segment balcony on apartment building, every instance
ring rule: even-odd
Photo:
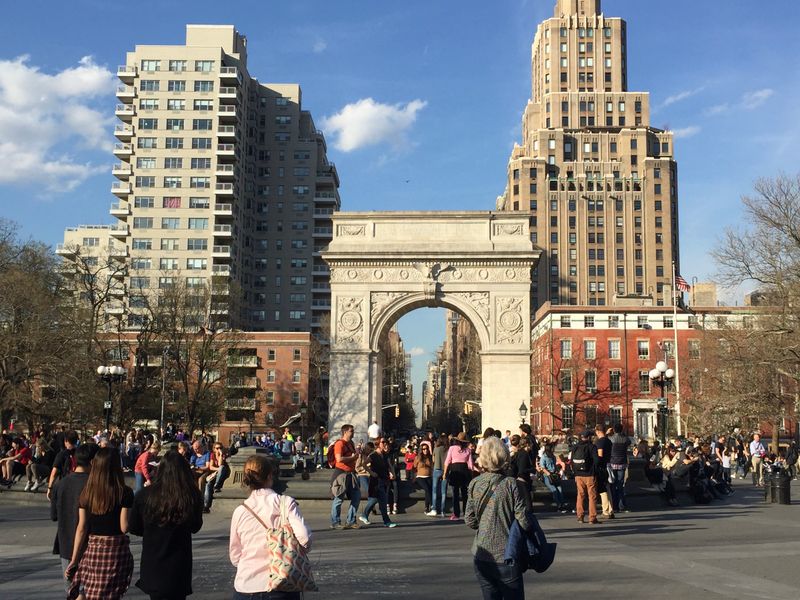
[[[129,83],[136,77],[137,72],[137,68],[135,66],[121,65],[117,67],[117,77],[124,82]]]
[[[228,355],[227,365],[228,367],[253,368],[258,368],[259,364],[259,360],[257,355]]]
[[[232,125],[220,125],[217,130],[217,135],[219,138],[232,139],[236,139],[237,135],[237,128]]]
[[[239,100],[239,91],[237,87],[229,87],[219,87],[219,100]]]
[[[115,115],[124,121],[129,122],[135,114],[135,106],[132,104],[117,104],[115,110]]]
[[[234,183],[221,183],[217,182],[215,186],[215,193],[218,195],[234,195]]]
[[[128,141],[126,140],[130,140],[134,133],[133,127],[130,125],[123,124],[119,124],[115,126],[114,134],[117,139]]]
[[[134,87],[127,85],[122,85],[117,87],[116,96],[121,100],[133,100],[136,96],[136,91]]]
[[[217,115],[221,120],[225,119],[226,120],[234,119],[234,120],[238,118],[238,113],[236,105],[219,105],[217,108]]]
[[[226,410],[232,410],[255,411],[257,408],[257,400],[254,398],[227,398],[225,401],[225,406]]]
[[[230,388],[253,389],[259,389],[259,381],[257,377],[228,377],[226,380],[226,385]]]
[[[233,217],[233,204],[229,203],[215,203],[214,208],[214,215],[220,217]]]
[[[232,252],[231,246],[227,245],[216,245],[212,247],[212,258],[221,258],[230,259],[232,256],[231,252]]]
[[[113,182],[111,188],[111,192],[118,196],[128,196],[132,192],[132,188],[130,182]]]
[[[119,143],[115,143],[113,151],[114,155],[119,157],[124,156],[131,156],[133,153],[133,148],[131,144]]]
[[[240,79],[239,72],[237,67],[229,66],[221,66],[219,73],[219,79],[229,82],[234,82],[239,83]]]
[[[233,234],[232,229],[232,225],[224,224],[215,224],[213,234],[217,237],[232,237]]]
[[[109,232],[111,236],[116,237],[127,237],[129,234],[129,226],[126,224],[116,224],[109,227]]]
[[[127,180],[132,174],[132,168],[130,163],[120,162],[112,165],[112,174],[118,178],[123,180]]]
[[[235,177],[236,174],[235,165],[231,164],[217,164],[215,168],[215,175],[219,178],[226,178],[226,179]]]

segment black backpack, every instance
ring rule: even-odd
[[[592,475],[594,471],[594,462],[589,442],[580,442],[574,449],[572,453],[572,462],[574,474],[582,476]]]

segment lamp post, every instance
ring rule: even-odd
[[[668,383],[674,379],[675,373],[673,369],[669,368],[665,361],[659,361],[649,373],[649,379],[660,387],[661,394],[657,401],[659,421],[659,430],[662,446],[666,444],[668,421],[668,413],[667,400],[665,390]]]
[[[172,354],[171,346],[165,346],[162,352],[161,375],[162,373],[161,402],[159,426],[160,437],[162,441],[164,438],[164,418],[165,406],[166,390],[167,368],[167,360]]]
[[[307,403],[303,402],[300,406],[299,410],[301,417],[300,421],[301,431],[300,437],[303,444],[305,448],[304,428],[308,409]]]
[[[107,384],[108,392],[107,401],[104,402],[105,422],[105,431],[109,432],[112,407],[112,384],[115,382],[121,382],[125,378],[127,371],[122,367],[113,365],[111,366],[99,366],[96,371],[102,381]]]
[[[526,417],[528,413],[528,410],[524,400],[523,400],[518,410],[519,410],[519,414],[521,419],[521,424],[524,424],[525,422]]]

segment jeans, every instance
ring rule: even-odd
[[[417,476],[416,481],[421,489],[422,488],[425,494],[425,512],[430,512],[432,491],[431,484],[431,478],[426,476],[427,477],[421,477]]]
[[[388,514],[387,501],[388,503],[388,490],[386,481],[379,480],[376,487],[376,497],[369,497],[368,501],[362,514],[363,518],[368,519],[371,512],[375,505],[378,504],[384,525],[388,525],[391,521]]]
[[[476,576],[480,585],[484,600],[524,600],[524,584],[521,571],[517,566],[474,559],[474,567]]]
[[[232,600],[300,600],[301,596],[300,592],[283,592],[279,591],[269,592],[245,593],[234,591],[232,598]]]
[[[612,508],[615,511],[620,510],[624,510],[626,507],[625,492],[624,493],[625,478],[627,467],[620,468],[613,468],[609,467],[608,470],[611,480]]]
[[[216,477],[212,477],[207,479],[204,488],[203,496],[204,502],[204,508],[210,509],[212,505],[216,480]]]
[[[463,512],[465,512],[467,497],[467,485],[453,485],[453,513],[455,516],[460,518]]]
[[[369,475],[359,475],[358,478],[359,486],[362,498],[368,497],[369,489],[369,479],[370,479]]]
[[[551,482],[549,476],[545,476],[544,481],[545,485],[548,489],[553,495],[553,500],[557,507],[563,506],[564,502],[563,492],[560,483],[558,486],[554,486]]]
[[[144,487],[145,480],[143,474],[137,472],[133,474],[135,478],[134,494],[140,492]]]
[[[322,467],[324,463],[323,460],[323,451],[321,446],[315,449],[314,454],[314,461],[317,466]]]
[[[360,489],[357,487],[353,487],[349,491],[351,497],[350,500],[350,506],[347,515],[346,523],[351,525],[355,523],[357,513],[361,497]],[[347,494],[333,499],[331,511],[331,525],[341,525],[341,507]]]
[[[443,473],[443,469],[434,469],[432,481],[432,509],[436,511],[439,514],[444,513],[445,503],[446,505],[447,482],[442,477]]]

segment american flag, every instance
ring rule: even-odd
[[[676,289],[682,292],[689,292],[691,289],[691,287],[681,275],[677,274],[675,276],[675,285]]]

